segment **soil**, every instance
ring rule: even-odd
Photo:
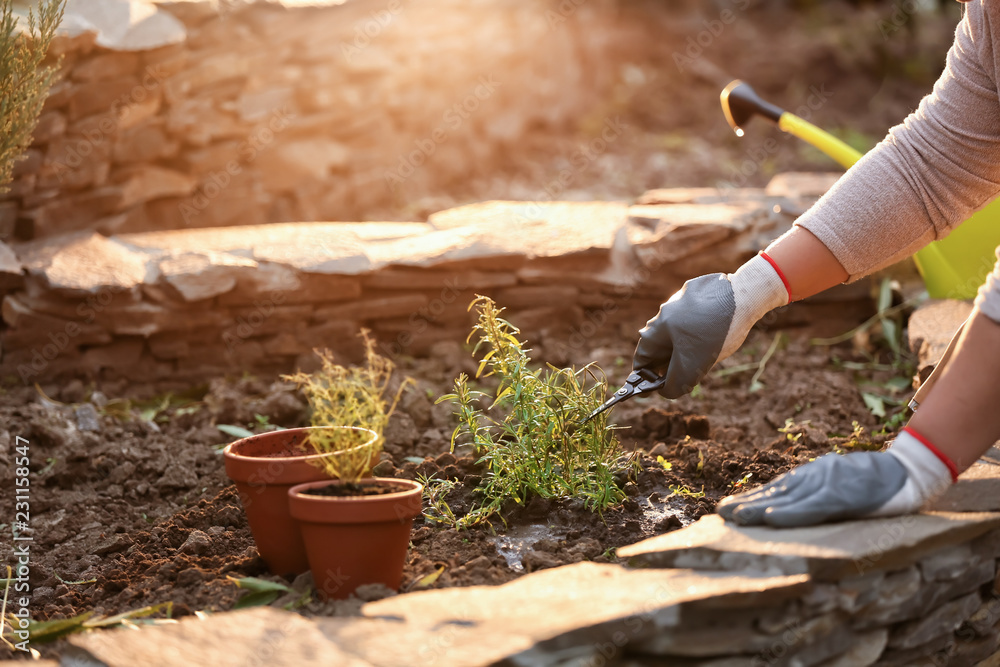
[[[326,486],[309,489],[302,491],[302,495],[308,495],[328,497],[354,497],[386,495],[399,492],[401,489],[394,486],[363,481],[358,483],[330,484]]]
[[[255,548],[235,489],[225,477],[220,449],[233,438],[219,431],[217,424],[237,425],[257,430],[304,425],[305,405],[293,386],[271,379],[243,377],[191,388],[172,387],[175,399],[167,400],[166,387],[107,385],[93,388],[76,381],[38,391],[21,387],[8,389],[0,401],[0,473],[12,476],[15,436],[28,440],[31,463],[31,528],[20,533],[31,536],[31,610],[36,620],[68,618],[87,611],[109,615],[172,601],[172,616],[232,609],[243,593],[230,578],[259,577],[285,582],[295,590],[272,604],[293,606],[306,615],[356,614],[362,602],[395,593],[380,586],[363,586],[349,601],[316,602],[308,574],[289,581],[269,574]],[[880,385],[898,373],[873,361],[867,338],[829,348],[811,347],[806,331],[787,332],[759,378],[764,388],[748,394],[751,371],[710,377],[696,395],[669,402],[658,396],[638,398],[615,407],[610,420],[625,428],[619,432],[623,451],[634,453],[637,466],[618,481],[627,496],[623,504],[596,515],[574,499],[539,499],[504,509],[493,525],[461,530],[438,526],[416,518],[401,590],[499,584],[533,571],[579,561],[616,562],[613,549],[685,525],[712,511],[717,501],[735,490],[749,489],[821,453],[848,447],[855,420],[868,430],[865,439],[875,447],[886,439],[869,435],[881,425],[865,407],[860,388]],[[434,403],[459,373],[476,369],[470,353],[457,344],[442,342],[428,359],[404,359],[399,370],[417,380],[389,424],[379,475],[410,479],[431,474],[458,483],[446,500],[458,516],[470,508],[484,471],[465,446],[449,452],[454,419],[449,405]],[[578,366],[596,359],[616,385],[628,375],[632,341],[604,340],[570,361]],[[758,361],[777,334],[754,331],[743,350],[723,364],[727,369]],[[38,646],[46,656],[58,655],[66,640]],[[1,506],[13,507],[13,486],[0,489]],[[547,361],[544,341],[535,345],[535,360]],[[169,406],[157,413],[142,406]]]

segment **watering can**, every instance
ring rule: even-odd
[[[913,258],[931,298],[973,299],[994,265],[994,250],[1000,243],[1000,197],[970,217],[944,239],[933,242],[916,253]],[[743,136],[743,126],[756,114],[777,124],[781,130],[807,142],[820,150],[847,169],[861,159],[862,153],[811,123],[760,98],[748,84],[735,79],[721,92],[721,103],[727,120],[738,136]]]

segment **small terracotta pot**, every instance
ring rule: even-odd
[[[235,482],[259,553],[273,574],[299,574],[310,569],[299,527],[288,512],[288,492],[291,487],[302,483],[331,479],[322,469],[310,463],[329,455],[315,454],[305,439],[313,428],[297,428],[259,434],[233,442],[224,449],[225,469],[228,477]],[[373,440],[379,436],[370,430],[352,427],[322,427],[327,428],[349,428],[370,433]]]
[[[327,496],[307,495],[304,491],[330,485],[343,485],[342,481],[323,481],[300,484],[288,490],[290,512],[300,526],[315,584],[322,598],[346,598],[359,586],[371,583],[380,583],[397,590],[401,582],[413,519],[422,511],[422,484],[409,480],[374,478],[366,481],[392,487],[399,490],[381,495],[361,496]]]

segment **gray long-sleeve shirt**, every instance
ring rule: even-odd
[[[825,196],[795,222],[821,239],[854,280],[900,260],[934,240],[941,238],[1000,193],[1000,2],[976,0],[967,4],[966,15],[960,23],[943,72],[933,90],[901,124],[891,129],[885,139],[846,173]],[[975,300],[982,313],[1000,323],[1000,260]]]

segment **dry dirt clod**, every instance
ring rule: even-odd
[[[211,539],[208,534],[200,530],[195,529],[191,532],[186,540],[178,549],[179,553],[199,555],[206,553],[211,546]]]

